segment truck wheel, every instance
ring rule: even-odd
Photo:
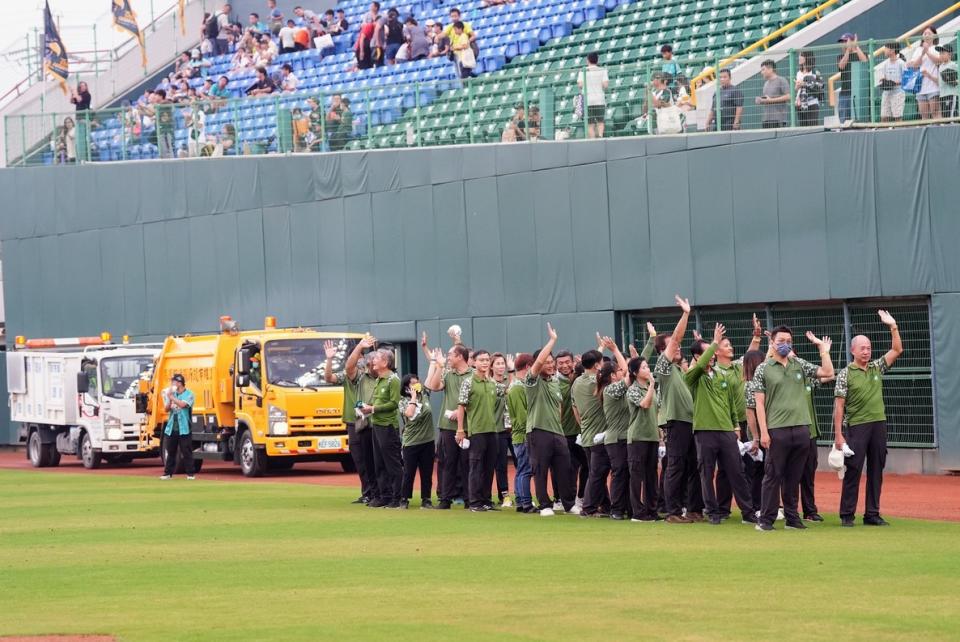
[[[93,469],[99,468],[102,456],[93,449],[92,442],[88,433],[84,433],[81,440],[81,457],[84,468]]]
[[[55,467],[59,466],[61,458],[61,454],[57,449],[56,444],[51,444],[47,445],[47,449],[48,447],[50,466]]]
[[[28,455],[32,465],[35,467],[46,467],[50,466],[49,450],[41,441],[39,431],[34,430],[30,435],[28,442]]]
[[[351,455],[346,455],[340,459],[340,463],[344,473],[356,473],[357,471],[355,463]]]
[[[295,463],[294,459],[288,458],[270,458],[268,461],[268,468],[273,471],[286,471],[292,469]]]
[[[267,457],[264,450],[256,448],[250,432],[246,431],[241,437],[240,446],[240,463],[243,474],[248,477],[258,477],[263,476],[267,468]]]

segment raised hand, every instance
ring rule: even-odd
[[[763,331],[761,323],[756,314],[753,314],[752,318],[753,326],[753,335],[759,337]]]
[[[331,340],[326,340],[323,345],[326,358],[331,359],[336,355],[337,349],[335,343]]]
[[[512,371],[515,370],[515,362],[516,356],[515,354],[507,353],[505,356],[506,363],[508,371]]]
[[[833,341],[828,337],[819,338],[811,331],[807,331],[805,334],[806,338],[817,347],[821,352],[825,350],[828,351]]]
[[[432,353],[432,358],[439,368],[445,367],[446,359],[446,354],[439,348],[435,348]]]
[[[601,344],[604,348],[609,350],[613,352],[618,350],[618,347],[616,343],[611,337],[607,336],[603,336],[601,340]]]
[[[364,348],[371,348],[376,344],[376,340],[374,336],[369,334],[366,334],[363,339],[360,340],[359,344]]]
[[[882,323],[889,327],[893,327],[897,324],[895,320],[889,312],[885,310],[878,310],[878,315]]]
[[[657,333],[656,332],[655,328],[651,322],[647,322],[646,325],[647,332],[649,337],[655,337]]]
[[[603,351],[605,346],[604,345],[603,339],[600,334],[598,330],[596,333],[597,350],[601,352]]]
[[[555,342],[559,338],[556,331],[548,321],[547,326],[547,333],[550,340]]]
[[[688,299],[681,298],[679,295],[675,295],[675,302],[681,309],[684,313],[689,314],[691,309],[690,304]]]
[[[628,348],[631,359],[639,358],[639,354],[637,350],[635,345],[631,342],[628,346]]]
[[[693,330],[692,333],[694,339],[698,341],[702,340],[702,335],[697,330]]]
[[[724,337],[725,331],[725,327],[722,323],[717,323],[715,327],[713,339],[713,343],[719,344]]]
[[[428,337],[426,331],[423,331],[420,343],[422,348],[427,348],[428,342]]]

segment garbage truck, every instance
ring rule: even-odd
[[[145,448],[157,448],[165,458],[164,429],[169,415],[165,404],[166,390],[173,374],[182,374],[195,399],[190,415],[195,465],[199,469],[205,460],[234,462],[246,477],[259,477],[269,471],[288,470],[298,461],[338,461],[345,472],[355,472],[342,413],[343,387],[325,382],[324,373],[326,357],[324,343],[332,339],[337,349],[331,365],[336,372],[342,371],[345,361],[364,334],[318,332],[307,328],[276,328],[276,317],[267,317],[262,330],[241,331],[232,317],[220,317],[220,333],[168,337],[162,346],[152,380],[137,397],[144,416],[142,440]]]
[[[144,444],[141,438],[143,414],[137,411],[137,399],[141,384],[152,379],[155,360],[162,344],[111,344],[111,334],[104,333],[97,337],[31,339],[16,337],[13,350],[6,353],[7,376],[11,421],[18,425],[19,439],[27,444],[27,457],[35,467],[58,466],[63,455],[76,456],[87,469],[98,468],[102,462],[121,464],[136,458],[157,456],[157,447]]]

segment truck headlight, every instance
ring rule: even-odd
[[[268,416],[269,430],[270,434],[279,436],[288,435],[289,431],[287,420],[287,412],[283,409],[269,404],[268,411]]]
[[[112,427],[107,429],[107,439],[110,441],[119,441],[123,439],[123,433],[122,429],[116,427]]]
[[[111,415],[105,415],[103,424],[105,431],[106,439],[112,441],[123,440],[123,433],[119,418]]]

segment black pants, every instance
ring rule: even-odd
[[[815,476],[818,464],[818,450],[816,438],[811,438],[809,444],[804,468],[800,484],[800,494],[802,511],[804,516],[808,516],[819,513],[815,501]]]
[[[657,508],[658,513],[666,513],[666,509],[664,485],[666,475],[667,461],[665,456],[662,458],[659,457],[659,443],[658,445],[658,464],[660,468],[659,472],[658,481]]]
[[[507,473],[508,461],[508,456],[511,449],[512,441],[512,433],[509,431],[501,431],[496,433],[497,437],[496,483],[497,483],[498,498],[502,500],[505,496],[509,494],[509,482]]]
[[[733,494],[730,482],[724,469],[720,468],[717,472],[716,477],[716,495],[718,507],[718,511],[721,517],[729,516],[731,513]]]
[[[764,477],[764,470],[767,453],[766,449],[761,449],[764,454],[764,461],[755,461],[748,455],[743,456],[744,473],[750,486],[754,512],[761,511],[762,482]]]
[[[819,105],[815,105],[804,109],[797,109],[797,125],[802,127],[805,126],[815,126],[819,124]]]
[[[469,503],[471,507],[479,507],[490,502],[490,491],[497,459],[498,449],[498,436],[496,432],[469,434],[470,445],[467,451],[469,459]]]
[[[691,422],[675,421],[668,422],[665,429],[667,469],[664,482],[665,504],[666,512],[671,515],[681,515],[684,507],[691,513],[701,513],[704,507],[698,468],[696,447]]]
[[[468,463],[468,452],[460,448],[455,439],[455,431],[440,429],[440,463],[442,475],[440,477],[439,497],[441,501],[451,502],[458,497],[465,497],[462,481],[467,479]]]
[[[409,500],[412,496],[414,478],[419,470],[420,479],[420,495],[422,500],[430,500],[432,496],[432,487],[433,467],[435,452],[435,443],[431,441],[425,443],[402,447],[403,473],[401,492],[401,498]]]
[[[802,476],[810,441],[808,425],[777,428],[769,430],[771,443],[766,455],[764,473],[761,492],[761,511],[760,522],[771,526],[776,519],[781,499],[787,524],[801,521],[797,510],[799,485]]]
[[[887,452],[887,429],[885,421],[849,426],[846,432],[846,440],[855,455],[845,458],[846,471],[842,484],[840,507],[840,516],[851,518],[855,515],[858,500],[860,479],[866,463],[866,492],[864,518],[880,517],[880,501],[883,473]]]
[[[653,441],[632,442],[627,445],[631,512],[633,518],[653,518],[657,516],[658,477],[657,473],[658,463],[658,443]]]
[[[401,450],[401,443],[398,429],[390,426],[372,425],[373,441],[374,467],[376,474],[380,501],[389,504],[398,502],[401,498],[402,469]]]
[[[176,468],[178,453],[183,462],[183,467],[185,474],[190,475],[194,474],[193,448],[192,435],[180,435],[179,431],[173,431],[171,435],[164,436],[164,445],[166,453],[166,457],[164,469],[164,475],[173,475]]]
[[[559,434],[537,428],[533,428],[528,435],[528,445],[530,449],[530,458],[538,504],[541,509],[551,507],[547,484],[548,472],[557,481],[559,492],[559,498],[563,505],[564,510],[568,511],[573,507],[575,500],[573,482],[570,478],[570,456],[565,437]]]
[[[610,460],[605,447],[601,445],[593,445],[585,448],[589,459],[589,476],[583,503],[583,513],[592,514],[598,511],[606,512],[610,510],[611,503],[607,485],[607,480],[610,470]]]
[[[630,475],[628,461],[628,452],[626,440],[604,446],[610,463],[611,475],[610,491],[611,513],[626,514],[630,508],[628,491]]]
[[[566,438],[571,459],[571,480],[576,481],[577,487],[576,496],[579,498],[584,498],[589,476],[589,459],[584,448],[576,443],[576,436],[567,436]]]
[[[378,497],[376,478],[373,468],[373,434],[369,427],[358,432],[353,422],[346,423],[348,435],[348,444],[361,484],[361,495],[370,499]]]
[[[730,431],[699,431],[695,434],[698,456],[698,461],[703,498],[707,514],[712,517],[723,517],[723,507],[718,505],[717,492],[714,487],[714,474],[717,467],[724,473],[743,515],[749,514],[753,509],[753,503],[748,482],[742,470],[740,453],[735,433]],[[719,488],[719,475],[716,483]]]
[[[291,53],[297,51],[296,47],[281,47],[280,50],[280,54],[284,54]]]

